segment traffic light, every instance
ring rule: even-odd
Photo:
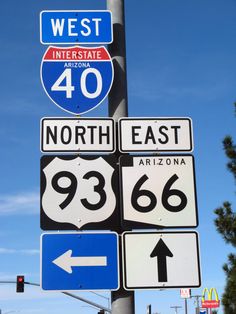
[[[18,275],[17,278],[16,287],[16,291],[17,293],[21,293],[24,292],[24,276],[22,275]]]
[[[99,311],[98,314],[105,314],[105,309],[104,311],[103,309]]]

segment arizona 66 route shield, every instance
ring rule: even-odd
[[[44,55],[41,65],[41,78],[42,84],[46,93],[53,102],[62,109],[73,114],[82,114],[93,109],[101,103],[105,99],[109,92],[113,81],[113,66],[111,58],[105,47],[81,47],[77,46],[65,48],[50,46]]]
[[[197,208],[197,202],[195,185],[194,162],[193,156],[189,155],[161,155],[159,156],[124,156],[120,157],[121,177],[122,209],[123,215],[123,223],[125,227],[138,228],[147,228],[158,226],[171,228],[176,227],[195,227],[198,225]]]

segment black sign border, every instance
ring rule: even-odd
[[[152,118],[146,117],[148,118],[141,117],[143,118],[120,118],[118,122],[119,128],[118,126],[119,137],[119,141],[118,145],[120,153],[130,153],[147,152],[145,153],[152,152],[156,153],[161,152],[192,152],[194,148],[193,141],[192,121],[191,118],[184,117],[174,118],[170,117],[166,118],[160,118],[162,117],[156,118]],[[174,120],[172,121],[179,120],[187,120],[189,123],[189,127],[190,149],[184,149],[186,150],[180,149],[159,149],[155,150],[145,149],[141,150],[137,148],[136,150],[128,150],[122,149],[122,129],[121,125],[123,120],[142,121],[142,120],[159,121],[167,121]]]
[[[119,229],[120,221],[120,215],[118,209],[119,206],[117,198],[116,199],[116,206],[114,211],[110,217],[103,221],[98,222],[94,222],[88,223],[83,226],[79,228],[74,225],[70,223],[65,223],[57,222],[49,218],[46,214],[43,209],[42,202],[42,197],[46,187],[46,179],[43,170],[54,158],[59,158],[65,160],[72,160],[78,157],[78,155],[45,155],[41,157],[40,164],[40,228],[45,231],[55,231],[53,230],[63,231],[78,230],[76,231],[87,230],[108,230],[115,231]],[[112,178],[112,188],[116,196],[119,194],[118,188],[119,182],[118,167],[116,166],[117,162],[117,158],[113,155],[105,156],[84,156],[79,155],[79,157],[83,159],[90,160],[96,159],[101,157],[114,168],[114,172]]]
[[[115,127],[115,123],[114,119],[110,118],[84,118],[78,117],[80,118],[68,117],[45,117],[41,119],[40,124],[40,149],[42,153],[79,153],[102,153],[107,154],[112,153],[115,151],[116,147],[116,135],[115,137],[116,132]],[[45,150],[43,146],[44,140],[44,129],[43,125],[45,120],[48,121],[53,120],[51,121],[61,120],[65,120],[65,121],[69,120],[82,121],[80,120],[97,121],[102,121],[100,120],[107,121],[111,121],[112,123],[112,149],[110,150],[100,150],[102,149],[96,150],[87,150],[83,149],[73,150],[58,150],[60,149],[52,150]]]
[[[194,231],[163,231],[165,232],[160,231],[156,231],[154,232],[125,232],[122,234],[122,238],[123,260],[122,259],[123,267],[123,277],[124,289],[128,291],[139,290],[147,290],[145,289],[151,290],[159,289],[180,288],[197,288],[201,287],[201,277],[200,256],[200,252],[199,237],[198,232]],[[199,285],[189,285],[185,286],[181,285],[177,286],[170,286],[161,284],[154,287],[152,286],[129,287],[127,287],[127,279],[126,264],[125,235],[128,234],[178,234],[176,233],[181,234],[179,233],[186,234],[195,234],[196,236],[197,257]]]

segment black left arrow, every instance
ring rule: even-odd
[[[154,248],[151,254],[150,253],[150,257],[157,257],[157,263],[158,277],[158,281],[161,282],[167,282],[167,265],[166,260],[167,256],[172,257],[173,257],[173,255],[172,253],[166,245],[164,241],[161,239],[160,239]]]

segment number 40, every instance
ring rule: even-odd
[[[92,99],[97,97],[101,94],[102,88],[102,77],[100,73],[97,69],[93,68],[86,68],[82,73],[80,80],[80,85],[82,93],[85,97]],[[51,87],[51,91],[64,91],[66,94],[66,98],[72,98],[72,92],[75,91],[75,87],[72,83],[72,71],[69,67],[69,69],[65,69],[63,72]],[[93,74],[96,78],[97,84],[96,90],[93,92],[89,92],[86,86],[86,81],[87,77],[89,74]],[[62,85],[62,83],[65,79],[65,85]]]

